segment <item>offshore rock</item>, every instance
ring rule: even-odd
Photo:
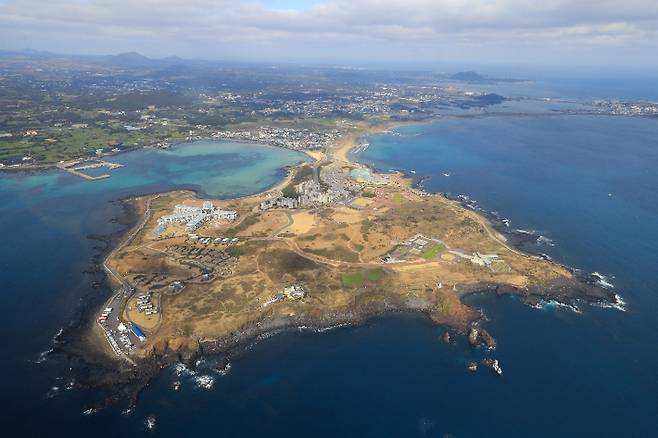
[[[482,340],[489,350],[494,350],[496,347],[496,342],[494,338],[487,331],[483,329],[480,329],[480,339]]]
[[[478,327],[472,326],[469,331],[468,335],[468,339],[469,343],[472,347],[476,347],[480,345],[484,345],[488,349],[493,351],[496,347],[496,342],[494,338],[484,329]]]
[[[471,327],[468,334],[468,339],[469,343],[472,347],[476,347],[478,344],[479,332],[477,328],[473,327]]]

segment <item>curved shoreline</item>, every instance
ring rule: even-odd
[[[654,119],[656,116],[646,115],[612,114],[581,111],[583,112],[557,111],[556,112],[536,113],[512,112],[488,112],[468,114],[443,114],[433,115],[421,120],[380,122],[391,124],[390,129],[405,125],[422,124],[431,123],[442,119],[461,118],[514,117],[557,117],[564,116],[637,118]],[[270,144],[265,141],[234,139],[220,139],[210,136],[172,142],[168,148],[159,147],[152,144],[135,145],[120,151],[104,155],[100,158],[119,156],[134,151],[148,148],[165,150],[179,146],[201,141],[229,142],[254,144],[256,145],[280,148],[303,153],[317,162],[322,161],[308,150],[298,150]],[[10,165],[0,166],[0,173],[5,172],[10,173],[23,171],[37,173],[60,169],[57,162],[46,164],[33,164],[15,167]],[[82,160],[86,157],[77,157],[65,161]]]
[[[256,146],[282,149],[290,151],[302,153],[314,161],[320,161],[317,157],[308,150],[298,150],[274,145],[270,143],[253,140],[227,139],[208,137],[175,142],[168,147],[160,147],[150,144],[133,146],[117,152],[106,154],[100,157],[79,157],[66,160],[63,164],[79,160],[84,160],[88,158],[94,160],[118,156],[144,149],[164,150],[164,151],[199,142],[235,143],[246,144],[250,144]],[[0,167],[0,175],[3,172],[10,173],[19,173],[38,174],[56,170],[63,170],[60,163],[51,163],[47,164],[31,164],[23,166],[9,166],[5,165]]]

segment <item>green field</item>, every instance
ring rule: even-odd
[[[0,160],[5,160],[14,157],[31,156],[37,164],[55,163],[59,161],[79,158],[93,153],[97,149],[111,147],[121,144],[132,146],[148,144],[167,139],[171,141],[181,140],[185,137],[174,127],[153,126],[143,130],[129,132],[121,128],[116,129],[93,127],[74,129],[45,131],[36,137],[7,140],[0,141]]]
[[[433,246],[433,247],[426,251],[421,254],[421,257],[427,260],[434,258],[445,250],[445,246],[443,244],[439,243]]]
[[[393,203],[398,204],[402,204],[403,200],[403,198],[401,194],[397,193],[395,194],[394,194],[392,199]]]
[[[342,283],[344,287],[355,288],[359,288],[363,286],[366,281],[373,282],[379,281],[386,273],[381,269],[371,269],[369,270],[343,273],[341,277]]]
[[[373,269],[366,271],[365,275],[367,280],[372,282],[379,281],[385,274],[384,270],[377,268],[379,269]]]

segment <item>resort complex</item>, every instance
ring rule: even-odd
[[[237,217],[237,211],[222,210],[215,207],[211,201],[204,201],[202,207],[197,207],[186,205],[176,205],[172,214],[161,216],[157,223],[162,226],[171,224],[185,224],[185,231],[192,232],[199,228],[202,224],[212,220],[234,221]]]

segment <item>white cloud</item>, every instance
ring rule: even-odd
[[[135,49],[153,55],[176,53],[183,56],[234,57],[246,56],[253,57],[320,60],[323,55],[330,61],[344,59],[367,59],[385,61],[387,47],[390,57],[413,57],[428,53],[435,57],[456,56],[517,62],[534,54],[550,53],[553,61],[567,60],[605,61],[609,59],[624,60],[624,48],[643,47],[645,60],[658,53],[658,2],[652,0],[457,0],[334,0],[303,10],[270,10],[257,1],[214,0],[7,0],[0,3],[0,39],[6,48],[19,48],[28,44],[34,47],[60,51],[113,52]]]

